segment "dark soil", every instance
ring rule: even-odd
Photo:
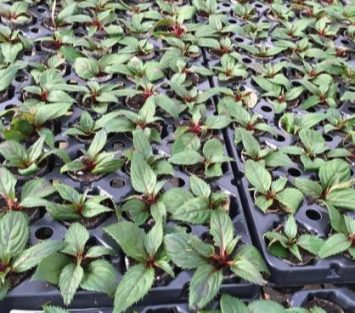
[[[324,310],[328,313],[344,313],[345,311],[338,305],[337,304],[330,301],[318,298],[315,298],[306,303],[305,308],[310,309],[316,306],[323,309]]]

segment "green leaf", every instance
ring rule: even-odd
[[[294,255],[301,263],[302,259],[301,253],[299,249],[299,248],[296,244],[292,244],[291,246],[290,244],[289,250],[293,256]]]
[[[248,244],[245,244],[238,250],[237,255],[246,259],[250,261],[255,267],[260,272],[268,274],[269,272],[265,262],[264,259],[260,253],[257,248],[252,245]]]
[[[255,159],[258,157],[259,157],[260,150],[260,146],[258,142],[251,133],[241,128],[240,131],[241,136],[242,140],[243,146],[247,154],[248,155],[254,159]]]
[[[60,49],[60,51],[63,55],[66,60],[71,64],[73,64],[77,58],[81,57],[82,56],[77,50],[72,47],[68,46],[62,46]]]
[[[177,119],[179,115],[180,111],[179,108],[172,98],[167,97],[169,96],[162,94],[158,94],[160,95],[156,95],[154,99],[157,105],[160,107],[174,118]]]
[[[187,200],[180,206],[176,206],[172,213],[172,218],[176,220],[187,222],[194,224],[204,223],[208,221],[210,214],[208,199],[197,197],[199,198],[194,198]]]
[[[31,279],[34,280],[45,281],[54,285],[59,285],[59,279],[62,269],[72,261],[70,257],[65,255],[61,253],[53,253],[47,257],[42,260],[37,267],[36,270]]]
[[[132,158],[131,165],[131,180],[133,188],[138,192],[149,195],[153,194],[155,187],[157,183],[157,179],[156,175],[148,164],[143,158],[141,154],[134,153]]]
[[[355,234],[355,219],[352,218],[352,217],[345,215],[344,216],[344,220],[347,232],[347,233],[351,235]]]
[[[11,140],[8,140],[0,144],[0,152],[3,156],[9,163],[19,167],[20,165],[21,167],[22,162],[27,159],[27,152],[25,148],[19,143],[15,141]]]
[[[114,309],[113,313],[119,313],[123,312],[132,305],[138,301],[149,292],[153,284],[155,277],[154,269],[150,268],[146,268],[141,264],[130,267],[123,277],[117,288],[115,295]]]
[[[283,205],[286,212],[292,213],[292,214],[296,212],[300,205],[303,200],[303,194],[298,190],[294,188],[287,188],[282,191],[276,195],[276,199]]]
[[[169,158],[169,162],[179,165],[193,165],[202,162],[203,158],[202,157],[198,152],[190,150],[184,150],[186,151],[179,152],[175,154],[174,154]]]
[[[104,147],[106,145],[107,139],[107,135],[105,130],[100,130],[100,131],[96,133],[87,151],[87,154],[91,160],[94,160],[96,157]]]
[[[60,275],[59,282],[59,288],[65,305],[69,305],[71,302],[76,292],[79,287],[84,276],[84,271],[82,267],[78,264],[70,263],[70,264],[66,265],[62,271]]]
[[[44,306],[43,309],[44,309],[43,313],[70,313],[70,312],[64,309],[58,307],[52,306]]]
[[[80,286],[85,290],[99,292],[103,292],[110,296],[113,296],[115,289],[117,285],[116,278],[117,274],[112,264],[105,260],[95,260],[89,264],[86,270],[82,281]]]
[[[37,265],[45,258],[63,248],[64,243],[60,241],[50,240],[45,240],[25,250],[19,255],[15,258],[13,265],[13,271],[19,273],[27,271]]]
[[[22,189],[21,196],[22,201],[27,198],[30,197],[43,198],[48,196],[54,192],[55,190],[49,182],[44,179],[40,178],[41,179],[36,179],[26,182]]]
[[[82,213],[82,214],[85,218],[89,218],[97,216],[106,212],[109,212],[113,210],[109,207],[98,203],[95,202],[97,201],[89,200],[85,203]]]
[[[247,178],[251,185],[253,185],[257,191],[263,194],[267,193],[271,186],[271,183],[272,179],[270,174],[260,163],[250,160],[248,160],[245,165],[245,174]]]
[[[316,235],[305,234],[303,235],[302,235],[298,238],[297,243],[300,247],[309,252],[317,256],[320,249],[323,245],[324,243],[323,239],[320,238],[315,236]]]
[[[80,253],[83,253],[87,242],[89,239],[89,233],[84,226],[78,223],[73,223],[69,228],[66,233],[65,237],[65,241],[67,244],[63,251],[65,253],[74,256]]]
[[[337,209],[330,205],[327,205],[330,222],[332,229],[333,229],[337,232],[342,233],[346,233],[347,229],[346,228],[344,217]]]
[[[253,263],[244,257],[242,257],[237,259],[231,268],[232,270],[236,275],[236,276],[240,277],[245,280],[256,284],[261,285],[265,284],[265,282],[260,272]]]
[[[225,154],[224,147],[220,140],[214,138],[209,140],[204,144],[203,151],[203,156],[204,154],[206,160],[211,163],[220,163],[228,160],[230,159],[223,154]]]
[[[274,202],[273,199],[267,199],[265,196],[261,195],[256,197],[255,202],[256,206],[261,209],[264,213],[272,206]]]
[[[196,151],[200,148],[201,144],[200,140],[195,134],[188,132],[177,138],[174,142],[171,148],[171,153],[174,155],[180,152],[184,152],[186,150],[191,150]]]
[[[0,71],[0,78],[1,76],[0,83],[0,90],[1,92],[8,88],[15,76],[18,70],[18,67],[14,65],[6,67],[8,68],[2,69]]]
[[[54,187],[57,191],[62,199],[74,204],[80,203],[82,199],[82,195],[78,192],[73,187],[59,183],[54,183],[53,185]]]
[[[104,228],[104,231],[110,235],[119,245],[123,251],[126,255],[133,258],[138,261],[143,262],[147,258],[147,254],[144,245],[145,239],[146,241],[146,236],[143,229],[140,228],[132,222],[123,221]]]
[[[297,235],[297,225],[295,219],[293,215],[289,215],[289,216],[284,225],[284,231],[286,236],[290,239],[294,239]]]
[[[10,261],[11,258],[20,254],[24,249],[27,243],[29,236],[29,232],[28,221],[24,214],[20,212],[11,211],[6,214],[0,219],[0,259]]]
[[[48,104],[47,104],[38,108],[35,114],[34,121],[37,125],[41,125],[41,126],[45,124],[45,122],[59,117],[64,115],[69,109],[71,107],[71,103],[66,102],[60,103],[56,102],[58,103]]]
[[[285,310],[282,305],[279,304],[275,302],[268,300],[258,300],[253,302],[248,306],[249,312],[250,313],[259,313],[263,312],[272,313],[285,313]]]
[[[98,258],[102,256],[114,255],[115,254],[113,250],[111,248],[102,246],[93,246],[91,247],[90,247],[85,255],[86,258]]]
[[[301,178],[297,177],[294,182],[294,184],[304,195],[309,196],[315,199],[317,199],[321,196],[322,192],[322,188],[320,184],[309,179],[305,178]]]
[[[43,150],[44,142],[44,137],[40,137],[28,150],[28,159],[32,161],[33,162],[37,160],[41,155]]]
[[[99,73],[99,68],[96,61],[91,59],[81,57],[77,57],[74,62],[74,67],[75,71],[78,75],[80,77],[86,80],[87,80],[93,77],[98,73]]]
[[[15,197],[15,193],[16,179],[12,174],[10,171],[5,168],[0,168],[0,194],[4,197],[8,197],[12,199],[16,198]]]
[[[342,209],[355,210],[355,190],[350,188],[348,189],[339,189],[333,190],[329,193],[326,196],[326,201],[328,204]]]
[[[6,280],[2,281],[0,281],[0,301],[2,301],[6,296],[11,287],[10,283]]]
[[[351,247],[351,243],[348,239],[344,234],[334,234],[328,238],[320,249],[318,253],[319,257],[323,259],[339,254],[345,251]]]
[[[206,118],[205,125],[203,125],[209,129],[221,129],[225,128],[231,123],[231,119],[227,116],[217,115],[211,115]]]
[[[175,212],[175,208],[183,205],[183,204],[191,199],[193,199],[193,195],[189,192],[181,188],[173,188],[163,193],[159,200],[163,202],[168,212],[173,213]]]
[[[324,190],[325,189],[331,186],[335,183],[348,181],[350,178],[350,170],[349,165],[344,161],[339,159],[335,159],[333,160],[325,162],[323,165],[322,164],[319,170],[319,177]]]
[[[162,222],[156,222],[154,226],[152,228],[148,233],[144,241],[144,246],[149,256],[154,257],[154,256],[157,252],[162,244],[163,240],[163,227]]]
[[[153,155],[152,147],[150,144],[148,137],[143,131],[141,128],[137,129],[133,132],[133,142],[135,151],[143,155],[145,159],[146,159],[152,155]]]
[[[197,238],[192,235],[181,232],[172,233],[165,236],[164,241],[167,253],[171,261],[178,266],[184,269],[192,269],[207,263],[205,259],[193,245],[194,238]]]
[[[194,195],[198,197],[204,197],[208,198],[209,197],[211,193],[211,189],[209,185],[204,181],[198,177],[194,175],[190,176],[190,188]]]
[[[227,213],[217,210],[219,211],[213,211],[211,215],[210,226],[210,233],[213,237],[215,244],[219,247],[221,251],[230,251],[230,248],[233,243],[234,237],[234,228],[231,219]]]
[[[220,304],[222,313],[249,313],[247,306],[240,300],[236,298],[226,294],[223,294],[221,298]]]
[[[189,290],[189,306],[195,308],[202,308],[206,305],[216,296],[220,289],[222,284],[223,278],[223,271],[219,270],[208,264],[204,264],[206,265],[199,266],[195,272],[191,280]]]

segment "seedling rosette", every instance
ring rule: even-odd
[[[17,276],[21,280],[17,280],[17,284],[26,276],[28,271],[34,268],[45,258],[63,247],[63,242],[51,240],[46,240],[27,248],[29,237],[29,227],[27,217],[21,212],[10,212],[0,218],[0,300],[4,299],[9,290],[15,286],[11,285],[11,281],[16,283],[16,279],[12,279]]]
[[[45,281],[59,287],[65,306],[71,303],[76,292],[79,288],[93,292],[103,292],[112,297],[116,283],[116,271],[111,263],[102,257],[114,255],[113,249],[98,245],[89,246],[90,233],[80,223],[74,223],[69,228],[66,233],[63,243],[59,243],[65,247],[57,252],[49,255],[41,261],[32,278],[34,280]]]
[[[264,212],[270,211],[271,212],[284,211],[293,214],[295,213],[302,202],[303,198],[303,194],[296,188],[287,187],[287,178],[281,177],[274,181],[272,181],[272,177],[265,167],[259,163],[251,160],[248,160],[245,164],[245,174],[248,181],[254,188],[255,202],[256,206]]]
[[[240,245],[240,236],[234,236],[234,228],[230,217],[225,213],[221,211],[214,211],[211,213],[210,226],[210,230],[211,240],[203,241],[195,235],[188,233],[183,229],[177,229],[176,231],[166,235],[164,239],[167,253],[172,262],[182,269],[195,270],[190,283],[189,292],[189,305],[193,308],[202,308],[212,300],[218,293],[225,278],[237,277],[261,285],[265,283],[262,273],[268,273],[267,267],[257,249],[250,245]]]

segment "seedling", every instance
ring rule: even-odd
[[[42,260],[38,266],[32,278],[34,280],[46,281],[51,284],[59,287],[65,305],[69,305],[72,301],[76,291],[80,288],[87,291],[102,292],[112,297],[116,283],[116,271],[110,262],[102,258],[114,254],[113,249],[97,245],[89,245],[90,234],[80,223],[74,223],[69,228],[66,233],[63,243],[64,247],[59,252],[53,253]]]
[[[291,255],[297,259],[296,263],[300,263],[309,262],[311,258],[317,255],[319,250],[323,244],[323,240],[314,235],[302,233],[300,228],[297,224],[294,216],[290,215],[285,221],[285,222],[274,230],[265,233],[264,235],[268,242],[268,250],[272,255],[289,260]],[[305,253],[310,253],[311,255],[305,257]]]
[[[10,212],[0,218],[0,290],[0,300],[4,299],[10,289],[14,287],[10,282],[13,275],[19,274],[24,277],[28,271],[34,268],[45,258],[58,250],[63,248],[62,242],[53,240],[45,240],[26,249],[29,238],[29,229],[27,216],[20,212]]]
[[[46,202],[46,208],[49,213],[54,219],[64,221],[82,221],[88,229],[92,224],[90,220],[96,221],[94,219],[112,211],[113,203],[109,196],[102,194],[93,195],[89,194],[89,190],[85,190],[85,193],[80,193],[74,188],[61,183],[55,183],[54,186],[55,191],[59,194],[61,200],[50,201]]]
[[[253,246],[245,245],[237,246],[240,241],[240,236],[235,237],[233,224],[229,216],[225,213],[221,211],[215,211],[211,213],[210,228],[210,234],[212,238],[209,242],[205,242],[192,234],[186,233],[183,229],[179,229],[175,232],[166,235],[164,240],[168,256],[178,267],[185,269],[196,269],[190,283],[189,294],[189,305],[193,308],[202,308],[212,300],[218,293],[225,277],[238,277],[257,284],[261,285],[265,283],[262,274],[268,272],[265,264],[260,254]]]
[[[355,210],[355,191],[352,187],[355,183],[354,178],[351,178],[351,173],[349,165],[344,161],[339,159],[335,159],[323,163],[320,167],[318,172],[319,182],[304,178],[297,177],[294,182],[295,186],[305,194],[305,196],[320,202],[322,204],[326,204],[340,209]]]
[[[99,130],[101,131],[97,132],[87,150],[82,150],[82,155],[75,160],[66,162],[61,168],[61,173],[69,172],[75,179],[94,180],[103,175],[109,173],[117,171],[123,164],[123,160],[116,158],[116,152],[111,152],[103,151],[107,141],[107,133],[103,130]]]
[[[255,203],[264,213],[268,211],[277,211],[281,210],[292,214],[296,212],[303,199],[303,194],[298,189],[286,187],[287,182],[287,178],[282,177],[272,182],[272,177],[265,167],[259,163],[251,160],[248,160],[245,164],[245,174],[250,184],[254,187]]]
[[[228,213],[229,211],[230,201],[228,193],[218,192],[213,192],[210,187],[206,182],[194,175],[190,176],[190,190],[188,191],[181,188],[173,188],[165,192],[160,199],[164,204],[168,213],[171,214],[171,219],[192,224],[204,224],[209,222],[212,212],[220,210]]]
[[[21,144],[16,141],[10,140],[4,142],[0,144],[0,154],[4,157],[6,161],[4,164],[6,167],[11,168],[15,171],[15,173],[23,178],[33,175],[42,173],[47,169],[50,156],[55,155],[63,161],[68,163],[69,159],[67,154],[64,150],[51,148],[50,150],[45,147],[45,141],[44,137],[41,137],[27,149],[24,145]]]
[[[159,272],[164,271],[174,278],[174,269],[170,264],[165,251],[163,243],[163,226],[161,221],[157,221],[147,234],[140,228],[133,223],[125,221],[120,222],[105,228],[105,230],[118,244],[128,258],[134,260],[135,264],[129,267],[116,289],[114,304],[114,313],[119,313],[123,312],[132,305],[148,293],[153,286]]]
[[[5,168],[0,168],[0,199],[4,201],[5,205],[1,205],[0,210],[0,214],[2,215],[12,211],[26,212],[28,209],[42,207],[46,205],[47,201],[45,198],[52,194],[55,190],[45,179],[41,178],[36,179],[28,181],[23,185],[20,193],[18,189],[18,182],[12,173]]]

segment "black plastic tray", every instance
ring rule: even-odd
[[[355,294],[353,291],[346,288],[335,288],[333,289],[329,289],[313,290],[296,292],[293,296],[291,300],[291,306],[296,307],[301,307],[305,305],[310,301],[316,298],[330,301],[338,305],[343,309],[345,313],[355,313]]]

